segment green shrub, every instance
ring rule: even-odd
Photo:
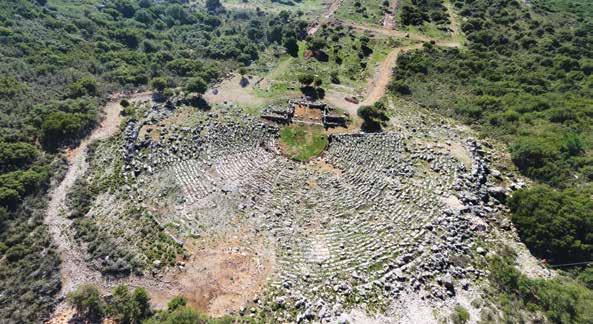
[[[523,275],[513,266],[512,258],[504,257],[496,257],[490,260],[490,279],[503,294],[499,298],[508,300],[505,304],[512,304],[520,309],[542,310],[553,323],[590,323],[593,319],[593,315],[590,311],[593,307],[593,292],[585,287],[570,279],[561,277],[547,280],[537,279],[530,279]],[[517,314],[509,314],[514,311],[514,307],[505,311],[508,320],[513,320]]]
[[[102,318],[105,313],[105,305],[102,299],[99,291],[95,286],[89,285],[82,285],[72,292],[68,294],[68,301],[76,310],[78,314],[84,318],[92,321],[96,321]]]
[[[380,132],[390,119],[386,114],[385,106],[381,102],[377,102],[372,106],[362,106],[358,109],[357,113],[360,118],[363,119],[363,123],[360,129],[366,132]]]
[[[456,305],[453,312],[451,316],[451,319],[454,324],[463,324],[467,323],[470,319],[470,315],[468,311],[464,307],[460,305]]]
[[[199,77],[189,79],[186,83],[184,90],[189,93],[193,93],[204,94],[207,90],[207,84],[203,79]]]
[[[146,290],[142,288],[136,288],[131,294],[127,286],[121,285],[114,289],[111,299],[108,306],[108,313],[120,323],[125,324],[133,324],[138,323],[150,316],[151,312],[150,307],[150,301]]]
[[[81,97],[86,95],[91,96],[97,96],[97,84],[96,80],[92,77],[84,77],[70,85],[68,90],[70,98],[76,98]]]
[[[593,260],[593,203],[590,192],[584,191],[580,192],[573,189],[556,190],[544,185],[540,185],[532,188],[519,191],[515,193],[508,203],[512,213],[512,219],[523,242],[529,247],[533,254],[539,257],[548,259],[555,263],[567,263]]]

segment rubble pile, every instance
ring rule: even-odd
[[[435,144],[429,140],[436,130],[429,128],[395,133],[331,135],[328,149],[318,160],[334,169],[321,169],[287,159],[276,152],[278,129],[255,118],[229,112],[222,114],[199,112],[203,118],[192,128],[159,125],[158,120],[149,122],[158,126],[159,138],[138,135],[141,123],[132,120],[126,127],[123,149],[125,160],[124,172],[130,181],[131,194],[157,201],[161,199],[157,190],[145,190],[139,183],[150,183],[150,179],[173,178],[181,193],[173,212],[162,215],[161,223],[174,225],[180,235],[204,235],[224,230],[224,226],[236,226],[237,215],[241,223],[267,235],[276,247],[276,273],[264,298],[257,300],[259,307],[287,320],[313,320],[330,321],[339,317],[346,308],[382,305],[387,307],[404,294],[422,292],[427,300],[442,301],[455,295],[459,289],[468,289],[468,282],[487,274],[472,266],[471,258],[477,253],[474,239],[477,219],[502,208],[500,204],[506,193],[490,185],[488,158],[478,142],[471,139],[462,144],[471,162],[471,169],[452,153],[449,144]]]

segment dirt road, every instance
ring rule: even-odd
[[[393,69],[397,61],[399,54],[406,51],[422,48],[422,43],[398,48],[391,51],[385,59],[380,65],[373,79],[369,83],[367,90],[367,95],[365,99],[360,105],[371,105],[380,100],[385,94],[391,80],[393,73]]]
[[[331,0],[331,2],[320,18],[316,21],[311,24],[307,32],[308,35],[314,35],[319,29],[323,21],[330,19],[340,7],[342,3],[343,0]]]
[[[122,108],[118,101],[126,96],[116,95],[104,107],[105,116],[99,127],[92,132],[90,136],[83,140],[78,147],[67,152],[69,166],[64,178],[58,186],[49,193],[49,203],[44,221],[47,225],[53,241],[56,246],[61,258],[61,272],[62,284],[61,297],[82,282],[99,282],[101,278],[100,273],[89,268],[85,262],[84,253],[78,243],[74,241],[70,232],[72,221],[63,215],[66,209],[65,202],[66,196],[78,177],[84,174],[88,166],[86,160],[88,146],[95,141],[107,138],[113,135],[118,131],[121,120],[120,113]],[[127,97],[129,101],[135,102],[151,100],[151,93],[144,92]]]
[[[371,105],[380,100],[385,94],[390,82],[396,66],[398,56],[403,52],[422,48],[423,43],[419,43],[412,45],[403,47],[399,47],[392,50],[378,68],[374,78],[369,83],[367,90],[367,95],[365,99],[360,105]],[[449,47],[461,47],[460,43],[453,41],[435,41],[436,46]]]
[[[457,24],[451,7],[449,8],[452,21],[452,38],[447,40],[443,40],[433,39],[427,36],[417,33],[403,32],[383,27],[379,27],[348,22],[341,21],[342,24],[356,29],[390,37],[403,38],[418,42],[417,44],[406,46],[393,49],[379,66],[373,79],[369,83],[367,90],[367,96],[361,105],[371,105],[380,100],[385,94],[391,80],[399,53],[422,48],[424,42],[431,42],[440,47],[460,47],[461,45],[459,30],[453,26]]]

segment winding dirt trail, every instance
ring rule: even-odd
[[[104,281],[99,272],[90,268],[85,259],[85,252],[73,238],[70,232],[72,221],[64,216],[67,209],[65,202],[67,194],[70,190],[78,177],[82,176],[88,167],[86,160],[88,146],[95,141],[108,138],[118,132],[121,120],[120,112],[122,108],[119,103],[119,99],[126,98],[132,102],[147,101],[151,99],[151,92],[142,92],[128,96],[114,95],[105,106],[103,111],[105,115],[99,127],[95,130],[74,149],[66,152],[69,165],[65,176],[58,186],[49,193],[49,202],[44,221],[60,256],[61,262],[60,268],[62,287],[59,298],[63,297],[81,283],[94,283],[104,287]]]
[[[462,46],[462,36],[459,30],[459,25],[450,2],[446,1],[447,9],[451,18],[451,27],[452,33],[451,38],[446,40],[436,39],[417,33],[394,30],[386,15],[383,27],[370,26],[346,21],[339,21],[342,25],[359,30],[389,37],[405,38],[419,43],[402,47],[394,48],[379,66],[375,74],[374,78],[370,80],[367,89],[367,94],[361,105],[372,105],[381,99],[385,94],[392,78],[394,68],[396,67],[397,59],[400,54],[412,50],[416,50],[422,48],[424,42],[432,42],[435,46],[446,47],[453,47],[457,48]],[[393,8],[397,7],[397,0],[393,0],[392,4]],[[392,19],[395,19],[394,13]]]
[[[416,44],[403,47],[399,47],[392,50],[378,68],[374,78],[369,83],[367,90],[367,95],[365,99],[360,105],[371,105],[380,100],[385,94],[392,78],[399,54],[412,50],[416,50],[423,47],[423,43]],[[443,47],[459,47],[462,45],[455,41],[436,41],[435,45]]]
[[[371,105],[380,100],[385,94],[391,80],[395,64],[400,53],[407,51],[422,48],[422,43],[408,46],[397,48],[390,52],[383,62],[380,65],[374,78],[369,83],[367,90],[367,95],[365,99],[360,105]]]

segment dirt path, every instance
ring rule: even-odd
[[[121,110],[120,99],[126,98],[130,102],[137,103],[151,100],[151,93],[145,92],[124,96],[113,96],[104,108],[104,118],[99,127],[76,148],[67,152],[69,166],[64,178],[58,186],[49,193],[49,203],[44,221],[47,225],[61,259],[60,267],[62,288],[58,297],[62,300],[47,323],[68,323],[75,314],[63,298],[81,284],[94,284],[104,293],[123,283],[131,288],[140,287],[147,289],[155,307],[162,308],[172,298],[178,295],[185,295],[193,306],[212,315],[220,315],[236,309],[251,300],[254,294],[262,288],[271,272],[274,261],[273,251],[264,247],[263,238],[241,234],[226,238],[220,243],[207,248],[203,246],[198,250],[189,246],[192,256],[186,263],[184,272],[175,267],[167,270],[161,279],[133,275],[122,279],[111,279],[103,277],[100,272],[90,267],[86,257],[86,250],[75,241],[71,232],[72,221],[64,216],[67,209],[65,202],[67,194],[71,189],[77,178],[83,175],[88,167],[86,160],[88,146],[98,140],[106,139],[118,133],[121,120]],[[218,262],[212,262],[213,255]],[[235,251],[242,251],[238,255]]]
[[[433,40],[429,37],[419,33],[403,31],[396,30],[392,29],[388,29],[384,27],[379,26],[367,25],[344,20],[334,19],[335,22],[345,27],[349,27],[359,31],[372,33],[372,34],[385,36],[387,37],[402,38],[406,38],[414,41],[427,42]]]
[[[380,100],[385,94],[391,80],[393,73],[393,68],[394,68],[400,53],[407,51],[422,48],[422,43],[398,48],[391,51],[385,59],[380,65],[376,73],[374,78],[370,81],[367,92],[367,96],[361,105],[371,105]]]
[[[390,8],[390,12],[386,12],[385,16],[383,20],[383,27],[387,29],[395,29],[396,27],[396,12],[398,4],[398,0],[392,0],[389,7]]]
[[[453,9],[453,4],[449,1],[444,1],[444,5],[450,18],[450,22],[451,36],[452,40],[457,41],[455,42],[461,43],[463,38],[462,35],[459,21],[457,16]]]
[[[396,48],[392,50],[378,68],[374,78],[369,83],[367,90],[367,95],[365,99],[360,105],[371,105],[380,100],[385,94],[390,82],[396,66],[398,56],[403,52],[422,48],[423,44],[419,42],[419,44]],[[438,41],[434,43],[438,46],[447,47],[460,47],[460,43],[453,41]]]
[[[449,40],[436,40],[420,34],[415,33],[403,32],[391,29],[358,24],[349,22],[341,22],[342,24],[361,30],[392,37],[405,38],[418,42],[417,44],[397,48],[393,49],[379,66],[373,79],[369,81],[367,89],[367,96],[361,105],[371,105],[380,100],[385,94],[391,80],[398,56],[403,52],[422,48],[424,42],[433,42],[436,46],[445,47],[460,47],[461,43],[458,39],[460,38],[460,34]],[[453,17],[452,11],[451,16]]]
[[[49,203],[44,221],[47,226],[53,241],[57,248],[61,261],[60,267],[62,288],[58,297],[63,301],[56,308],[48,323],[68,323],[74,314],[69,307],[63,300],[66,295],[80,285],[88,283],[95,285],[105,292],[118,284],[125,283],[131,287],[147,287],[149,291],[160,290],[166,291],[171,289],[172,285],[168,282],[152,280],[145,278],[132,276],[123,280],[107,280],[97,271],[89,267],[84,249],[74,239],[71,232],[72,221],[64,216],[66,209],[65,200],[68,193],[78,177],[82,176],[88,168],[86,161],[88,146],[94,142],[111,137],[118,132],[121,121],[120,113],[122,108],[119,102],[124,98],[133,103],[151,101],[151,92],[143,92],[127,96],[119,95],[114,95],[104,108],[104,118],[99,127],[92,132],[90,136],[83,140],[78,147],[67,152],[69,166],[64,178],[58,186],[49,193]]]
[[[49,202],[44,221],[60,256],[61,262],[60,268],[62,287],[59,297],[63,298],[69,292],[82,283],[92,283],[102,287],[107,285],[99,272],[89,267],[85,259],[85,252],[73,238],[70,232],[72,221],[64,216],[66,208],[65,202],[67,194],[70,190],[78,177],[84,174],[88,166],[86,160],[88,146],[95,141],[108,138],[118,132],[121,120],[120,112],[122,108],[118,101],[123,98],[127,98],[131,102],[139,102],[151,100],[151,93],[143,92],[128,96],[114,95],[104,108],[104,118],[99,127],[95,130],[74,149],[66,152],[69,166],[64,178],[58,186],[49,193]],[[67,306],[63,303],[56,308],[55,316],[62,316]]]
[[[88,267],[85,261],[84,254],[68,232],[73,221],[64,216],[66,196],[78,177],[84,174],[87,168],[86,159],[86,154],[88,146],[95,141],[107,138],[116,133],[119,129],[121,119],[120,114],[122,108],[118,101],[123,96],[114,96],[104,107],[105,116],[99,127],[92,132],[90,136],[83,140],[78,147],[67,152],[69,167],[63,180],[49,195],[49,202],[45,220],[54,243],[61,257],[61,269],[62,285],[61,296],[63,296],[82,281],[96,281],[100,279],[100,274]],[[130,96],[128,100],[134,102],[150,100],[150,93],[138,93]]]
[[[343,0],[331,0],[331,2],[320,18],[316,21],[311,24],[307,32],[308,35],[314,35],[319,29],[323,21],[330,19],[335,13],[339,8],[341,5]]]

